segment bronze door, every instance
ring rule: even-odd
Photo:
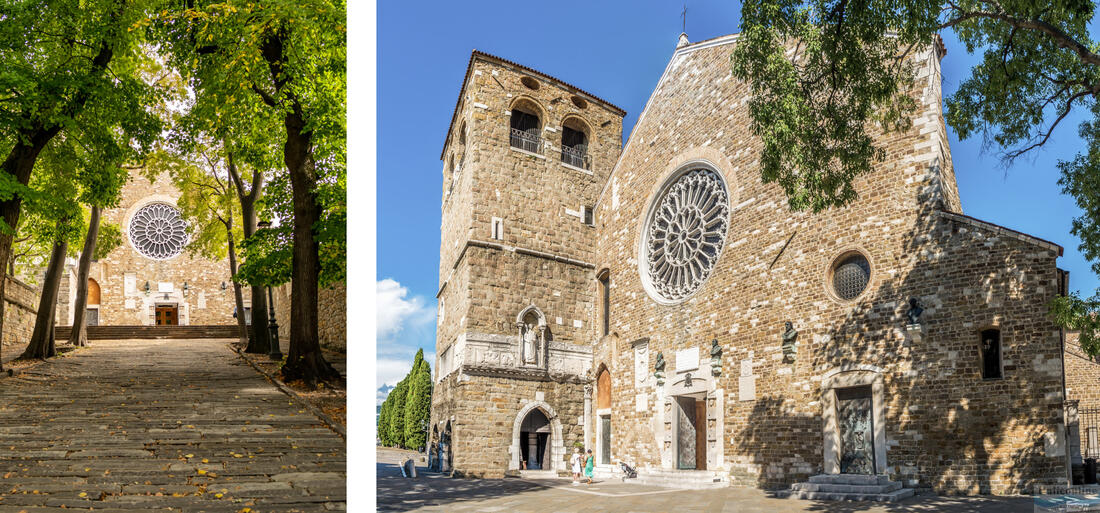
[[[872,402],[871,390],[869,386],[836,390],[841,446],[840,472],[848,474],[875,474],[874,456]]]
[[[696,407],[694,398],[677,396],[675,397],[677,404],[677,423],[678,427],[677,446],[677,469],[697,469],[697,442]]]
[[[169,305],[165,306],[157,306],[155,310],[155,315],[156,325],[178,325],[178,307],[174,305]]]

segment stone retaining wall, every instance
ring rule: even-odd
[[[8,277],[5,288],[4,318],[2,342],[4,355],[13,350],[21,350],[29,341],[33,330],[39,297],[39,289],[12,277]]]
[[[329,287],[320,289],[318,295],[318,335],[322,346],[333,351],[346,352],[346,283],[338,283]],[[291,284],[287,283],[272,290],[279,331],[280,342],[289,340]]]

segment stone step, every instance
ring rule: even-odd
[[[90,340],[141,339],[174,339],[197,338],[238,338],[240,329],[235,325],[196,325],[176,326],[119,325],[115,326],[89,326],[87,335]],[[71,330],[71,326],[56,326],[55,331],[55,338],[61,340],[68,340]]]
[[[849,485],[882,485],[890,482],[888,476],[878,475],[848,474],[822,474],[809,477],[809,483],[826,484]]]
[[[901,482],[889,482],[885,484],[877,485],[858,485],[823,483],[811,483],[796,483],[791,486],[791,489],[797,491],[820,492],[849,493],[874,494],[882,494],[894,491],[902,488]]]
[[[801,490],[784,490],[776,494],[779,498],[785,497],[797,499],[814,500],[833,500],[856,501],[891,502],[896,502],[914,495],[915,491],[910,488],[903,488],[885,493],[852,493],[830,492],[807,491]]]

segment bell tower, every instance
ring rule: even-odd
[[[441,155],[443,165],[436,371],[437,384],[433,399],[434,461],[470,475],[492,476],[526,467],[530,445],[551,458],[540,466],[564,464],[564,447],[582,439],[583,428],[576,421],[583,408],[583,383],[591,365],[591,347],[601,335],[596,317],[596,221],[592,210],[621,151],[623,110],[593,95],[536,70],[481,52],[473,51]],[[539,439],[523,439],[523,430],[499,432],[497,426],[523,425],[525,418],[517,418],[524,403],[534,402],[551,427],[560,422],[558,434],[548,426]],[[484,448],[510,445],[509,453],[493,454]]]

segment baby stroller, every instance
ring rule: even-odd
[[[637,474],[636,470],[624,462],[620,461],[619,466],[623,473],[625,478],[637,478]]]

